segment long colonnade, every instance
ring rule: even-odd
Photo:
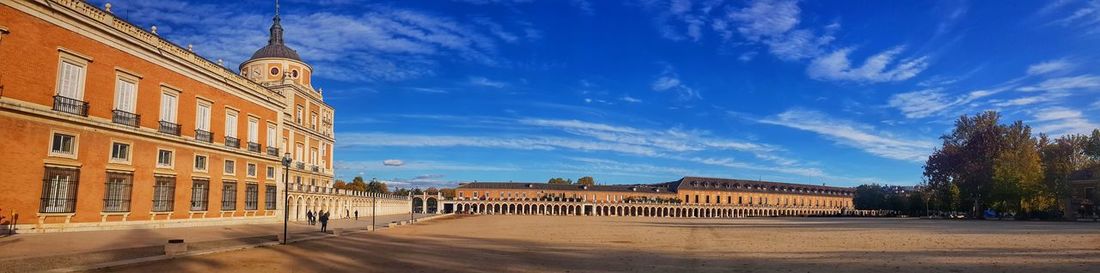
[[[410,214],[412,207],[412,200],[405,196],[332,189],[325,191],[315,191],[303,190],[298,191],[293,190],[289,193],[290,203],[290,221],[305,221],[307,212],[317,213],[321,211],[329,211],[332,219],[353,218],[358,211],[358,217],[370,217],[375,213],[383,215]]]
[[[598,203],[543,201],[510,201],[448,200],[455,213],[480,214],[541,215],[614,216],[671,217],[716,218],[762,217],[777,216],[874,216],[877,212],[838,208],[791,207],[757,206],[735,206],[676,204],[636,203]]]

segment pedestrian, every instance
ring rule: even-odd
[[[346,214],[345,218],[350,218],[350,210],[345,210]]]
[[[308,225],[314,225],[314,215],[312,211],[310,210],[311,211],[307,211],[306,217],[307,215],[307,221]]]
[[[323,232],[327,232],[327,226],[329,218],[329,216],[330,216],[328,212],[322,212],[319,218],[320,218],[321,226],[321,231]]]
[[[355,219],[357,222],[359,215],[359,213],[357,209],[354,213],[355,215]]]

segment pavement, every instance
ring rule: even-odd
[[[169,239],[184,239],[191,251],[204,251],[268,243],[277,241],[277,234],[282,234],[283,224],[279,223],[250,224],[172,228],[71,232],[32,234],[21,234],[0,238],[0,272],[29,272],[95,264],[163,255],[163,247]],[[297,238],[325,236],[320,230],[320,224],[310,226],[304,222],[291,222],[288,228],[289,237],[292,242]],[[351,219],[338,219],[330,220],[329,229],[362,230],[371,225],[371,217],[360,217],[359,220]],[[383,228],[392,221],[409,220],[410,214],[397,215],[378,216],[375,223],[376,228]],[[424,218],[435,214],[416,214],[415,218]]]

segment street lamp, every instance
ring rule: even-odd
[[[289,181],[288,176],[289,172],[289,168],[293,160],[290,153],[288,152],[284,154],[282,160],[282,164],[284,167],[284,222],[283,239],[282,244],[287,244],[288,238],[287,239],[288,232],[289,210],[289,205],[290,201],[289,196]]]

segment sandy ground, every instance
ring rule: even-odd
[[[684,219],[654,218],[542,216],[470,216],[454,219],[440,220],[372,233],[279,246],[194,257],[102,270],[108,272],[523,272],[1027,272],[1100,272],[1100,223],[1082,223],[966,221],[903,219],[833,218]]]

